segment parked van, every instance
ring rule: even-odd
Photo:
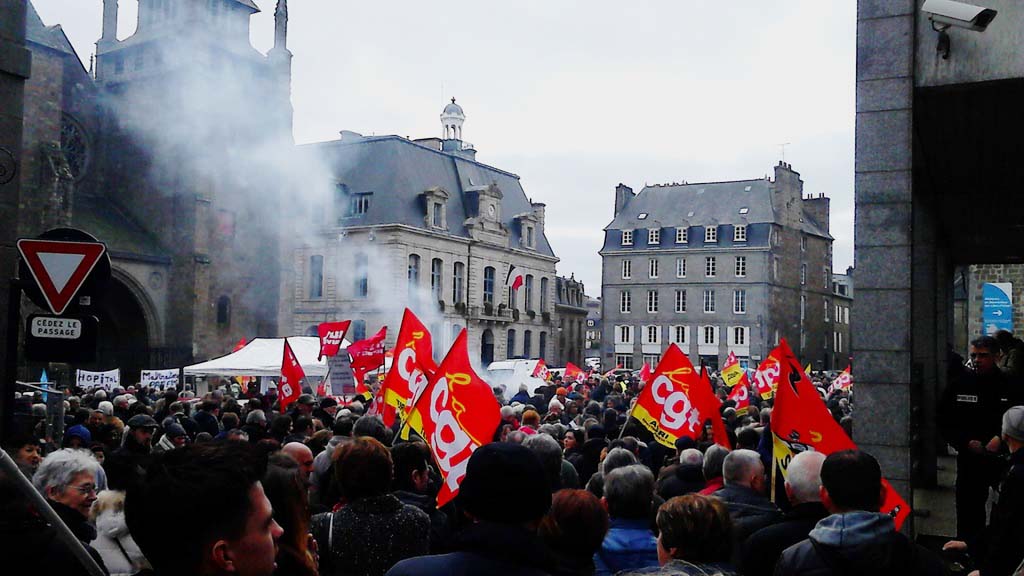
[[[535,359],[529,360],[508,360],[492,362],[487,368],[487,374],[483,377],[493,387],[502,387],[504,398],[508,401],[519,392],[520,385],[526,384],[528,392],[533,395],[536,389],[547,384],[546,382],[533,376],[539,360]]]

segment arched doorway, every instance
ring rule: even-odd
[[[481,338],[481,363],[485,369],[494,361],[494,338],[491,329],[487,329],[483,331]]]
[[[138,382],[140,370],[169,368],[164,366],[149,366],[150,359],[149,328],[143,306],[130,288],[115,276],[110,282],[105,296],[99,304],[95,314],[99,320],[99,337],[97,357],[95,368],[102,370],[121,368],[121,386],[131,385]]]

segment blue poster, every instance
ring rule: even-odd
[[[990,335],[1000,330],[1013,331],[1012,283],[984,283],[983,288],[983,300],[982,317],[983,333]]]

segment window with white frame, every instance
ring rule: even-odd
[[[710,256],[705,258],[705,273],[706,277],[715,277],[717,268],[716,263],[716,257]]]
[[[830,287],[831,283],[831,275],[829,267],[825,266],[823,269],[823,286],[826,290]]]
[[[827,300],[825,301],[824,302],[824,321],[827,322],[829,321],[829,312],[830,304]]]
[[[655,258],[651,258],[649,261],[649,278],[658,278],[659,272],[659,261]]]
[[[710,225],[705,227],[705,243],[717,243],[717,226]]]
[[[660,344],[660,331],[659,326],[654,325],[650,325],[646,327],[646,338],[645,342],[648,344]]]
[[[633,369],[634,365],[633,356],[630,354],[615,354],[615,362],[616,366],[620,366],[624,369]]]
[[[734,290],[733,307],[734,314],[745,314],[747,310],[746,293],[745,289]]]
[[[843,335],[840,331],[838,334],[837,332],[837,342],[836,351],[839,352],[843,352]]]
[[[747,238],[747,225],[734,225],[734,242],[746,242]]]
[[[717,344],[717,332],[716,327],[712,326],[703,326],[703,344],[713,345]]]
[[[773,280],[777,281],[779,278],[779,257],[774,257],[772,262],[773,266]]]
[[[621,267],[621,275],[622,279],[631,279],[631,260],[623,260]]]
[[[658,290],[649,290],[647,293],[647,309],[648,313],[658,313]]]
[[[631,296],[629,291],[622,291],[620,294],[620,313],[631,313]]]
[[[801,251],[806,251],[807,247],[807,237],[805,236],[801,236],[801,240],[800,244],[801,248]]]
[[[836,323],[842,323],[842,315],[841,308],[839,305],[835,305],[835,310],[834,308],[835,315],[835,319]]]
[[[735,259],[735,277],[746,277],[746,256],[737,256]]]
[[[633,230],[622,230],[622,245],[629,246],[633,245]]]
[[[683,244],[688,243],[688,228],[684,227],[676,227],[676,235],[675,242],[678,244]]]
[[[660,244],[660,228],[648,229],[648,245],[656,245]]]
[[[686,335],[687,333],[686,326],[680,325],[672,327],[673,342],[682,345],[686,344]]]
[[[676,260],[676,278],[686,278],[686,261],[685,257],[677,257]]]
[[[843,323],[848,325],[850,322],[849,318],[849,314],[850,308],[848,307],[844,307],[843,312],[844,317],[844,321]]]
[[[806,285],[806,282],[807,268],[806,264],[801,264],[800,275],[800,284],[802,285]]]
[[[703,294],[704,313],[715,313],[715,291],[712,289],[705,289]]]
[[[643,362],[649,365],[652,370],[656,367],[660,359],[660,356],[656,354],[651,355],[649,354],[644,354],[642,357]]]
[[[634,327],[627,325],[621,325],[616,327],[616,344],[633,344],[633,333]]]
[[[747,327],[733,327],[733,344],[739,346],[743,346],[747,344]]]
[[[685,289],[681,290],[675,290],[675,313],[686,313],[686,290]]]
[[[806,316],[806,295],[800,295],[800,321],[803,322]]]

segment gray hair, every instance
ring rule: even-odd
[[[749,485],[750,477],[756,474],[763,474],[764,470],[764,466],[759,453],[755,451],[747,449],[740,449],[732,452],[726,456],[723,465],[723,477],[725,486],[734,485],[741,485],[745,486]]]
[[[550,482],[559,481],[562,462],[562,450],[558,443],[550,434],[543,433],[528,436],[522,444],[533,452],[539,459],[548,475],[548,478]]]
[[[806,451],[798,454],[791,460],[787,468],[787,476],[785,484],[791,488],[793,504],[795,504],[820,501],[821,471],[822,464],[825,459],[825,455],[815,451]]]
[[[537,433],[549,435],[553,438],[557,439],[561,436],[558,429],[555,425],[551,424],[543,424],[538,428]]]
[[[527,436],[523,431],[516,430],[509,433],[506,438],[506,442],[514,444],[523,444]]]
[[[604,476],[604,497],[607,502],[609,515],[614,518],[648,518],[654,493],[655,481],[652,472],[645,466],[641,464],[634,464],[613,469]]]
[[[76,476],[84,472],[93,475],[94,479],[100,466],[98,462],[89,450],[79,449],[61,449],[46,456],[32,478],[32,482],[38,491],[45,496],[48,488],[52,488],[56,491],[63,492]]]
[[[699,450],[692,448],[681,451],[679,458],[679,463],[685,465],[692,465],[703,466],[704,458],[703,454]]]
[[[634,454],[625,448],[618,447],[609,451],[601,465],[601,472],[606,476],[612,471],[621,467],[637,464],[638,460]]]
[[[500,414],[502,419],[509,418],[515,416],[515,410],[513,407],[505,405],[500,408]]]
[[[723,471],[724,461],[730,451],[726,448],[719,445],[713,445],[707,449],[704,456],[703,471],[705,479],[711,479],[723,476]]]
[[[248,413],[246,417],[246,424],[261,424],[266,423],[267,419],[264,411],[260,409],[256,409]]]

